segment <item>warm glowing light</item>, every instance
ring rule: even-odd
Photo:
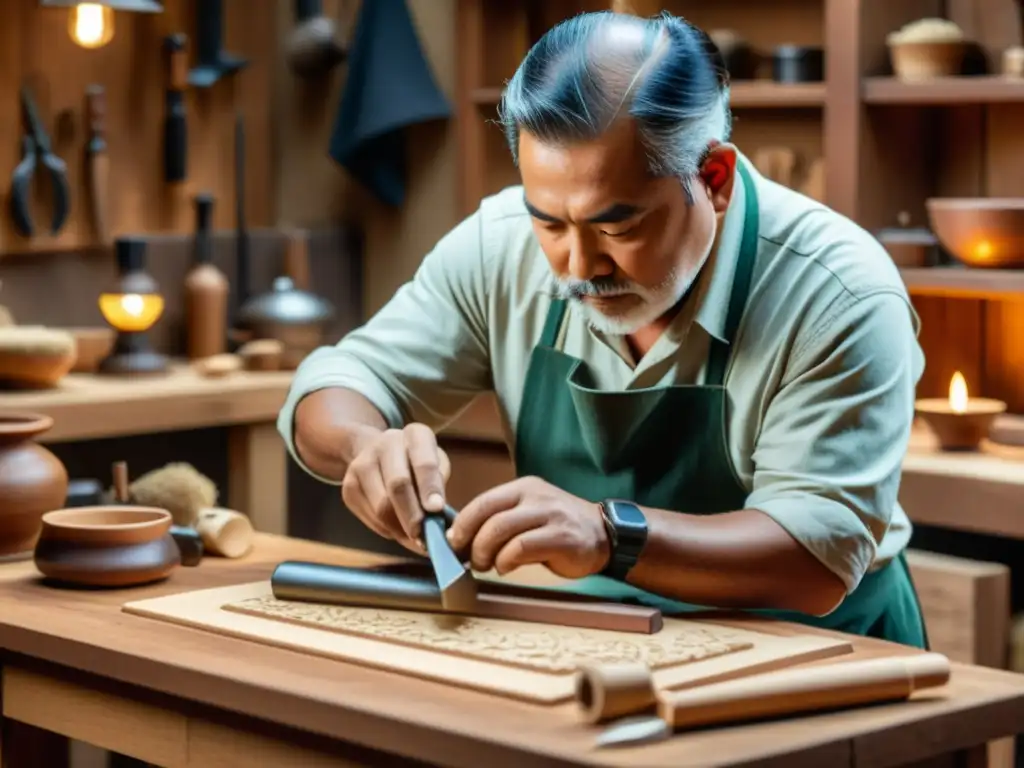
[[[98,3],[80,3],[71,9],[69,17],[69,32],[72,40],[83,48],[92,49],[100,48],[110,42],[114,34],[114,10]]]
[[[118,331],[131,332],[142,332],[148,330],[160,317],[164,309],[164,298],[158,294],[126,294],[104,293],[99,296],[99,308],[107,322]]]
[[[949,403],[951,410],[955,413],[962,414],[967,411],[968,401],[968,390],[966,381],[963,375],[957,370],[951,379],[949,390]]]
[[[990,260],[993,255],[994,248],[991,242],[986,239],[976,242],[972,250],[976,261],[983,262]]]

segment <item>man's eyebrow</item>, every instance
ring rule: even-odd
[[[634,217],[643,210],[638,206],[622,203],[616,203],[587,219],[587,223],[618,223]],[[555,223],[560,223],[560,219],[538,209],[524,198],[524,204],[531,216],[540,220]]]

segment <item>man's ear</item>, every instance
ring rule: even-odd
[[[723,143],[715,143],[710,149],[699,171],[699,175],[709,194],[710,199],[716,213],[724,213],[728,207],[734,189],[737,157],[736,149],[734,145]]]

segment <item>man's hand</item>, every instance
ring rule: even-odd
[[[445,502],[445,486],[450,474],[450,462],[445,452],[437,446],[436,436],[428,426],[413,423],[400,430],[390,429],[376,434],[361,446],[349,466],[342,483],[342,497],[345,504],[366,526],[384,538],[393,539],[412,551],[419,553],[424,551],[419,542],[424,511],[441,512]]]
[[[525,477],[499,486],[480,495],[461,510],[447,534],[455,552],[469,550],[473,569],[481,572],[494,569],[501,575],[524,565],[540,563],[563,578],[579,578],[600,572],[609,558],[610,547],[602,516],[597,505],[572,495],[536,477]]]

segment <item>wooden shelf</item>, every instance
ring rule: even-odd
[[[867,104],[911,105],[980,104],[1024,102],[1024,79],[1012,79],[999,76],[964,76],[937,78],[921,82],[909,83],[890,77],[870,77],[863,80],[862,97]]]
[[[908,451],[903,462],[899,501],[914,523],[997,536],[1024,539],[1024,516],[1021,512],[1019,501],[1024,490],[1024,448],[984,441],[979,451],[945,452],[938,449],[930,431],[918,424],[912,434]],[[1020,433],[1020,417],[1003,416],[992,435],[1000,431]]]
[[[899,270],[908,290],[912,295],[954,298],[988,298],[1011,295],[1024,295],[1024,270],[973,269],[958,267],[933,267],[929,268],[906,268]]]
[[[826,90],[825,84],[820,82],[792,84],[785,84],[768,81],[734,81],[731,86],[731,99],[730,103],[733,108],[781,108],[820,107],[824,105]]]
[[[826,91],[824,83],[781,84],[770,81],[735,81],[731,87],[731,99],[730,103],[733,108],[789,108],[820,107],[824,104]],[[473,103],[482,106],[494,106],[500,101],[503,89],[495,87],[473,89],[471,96]]]

